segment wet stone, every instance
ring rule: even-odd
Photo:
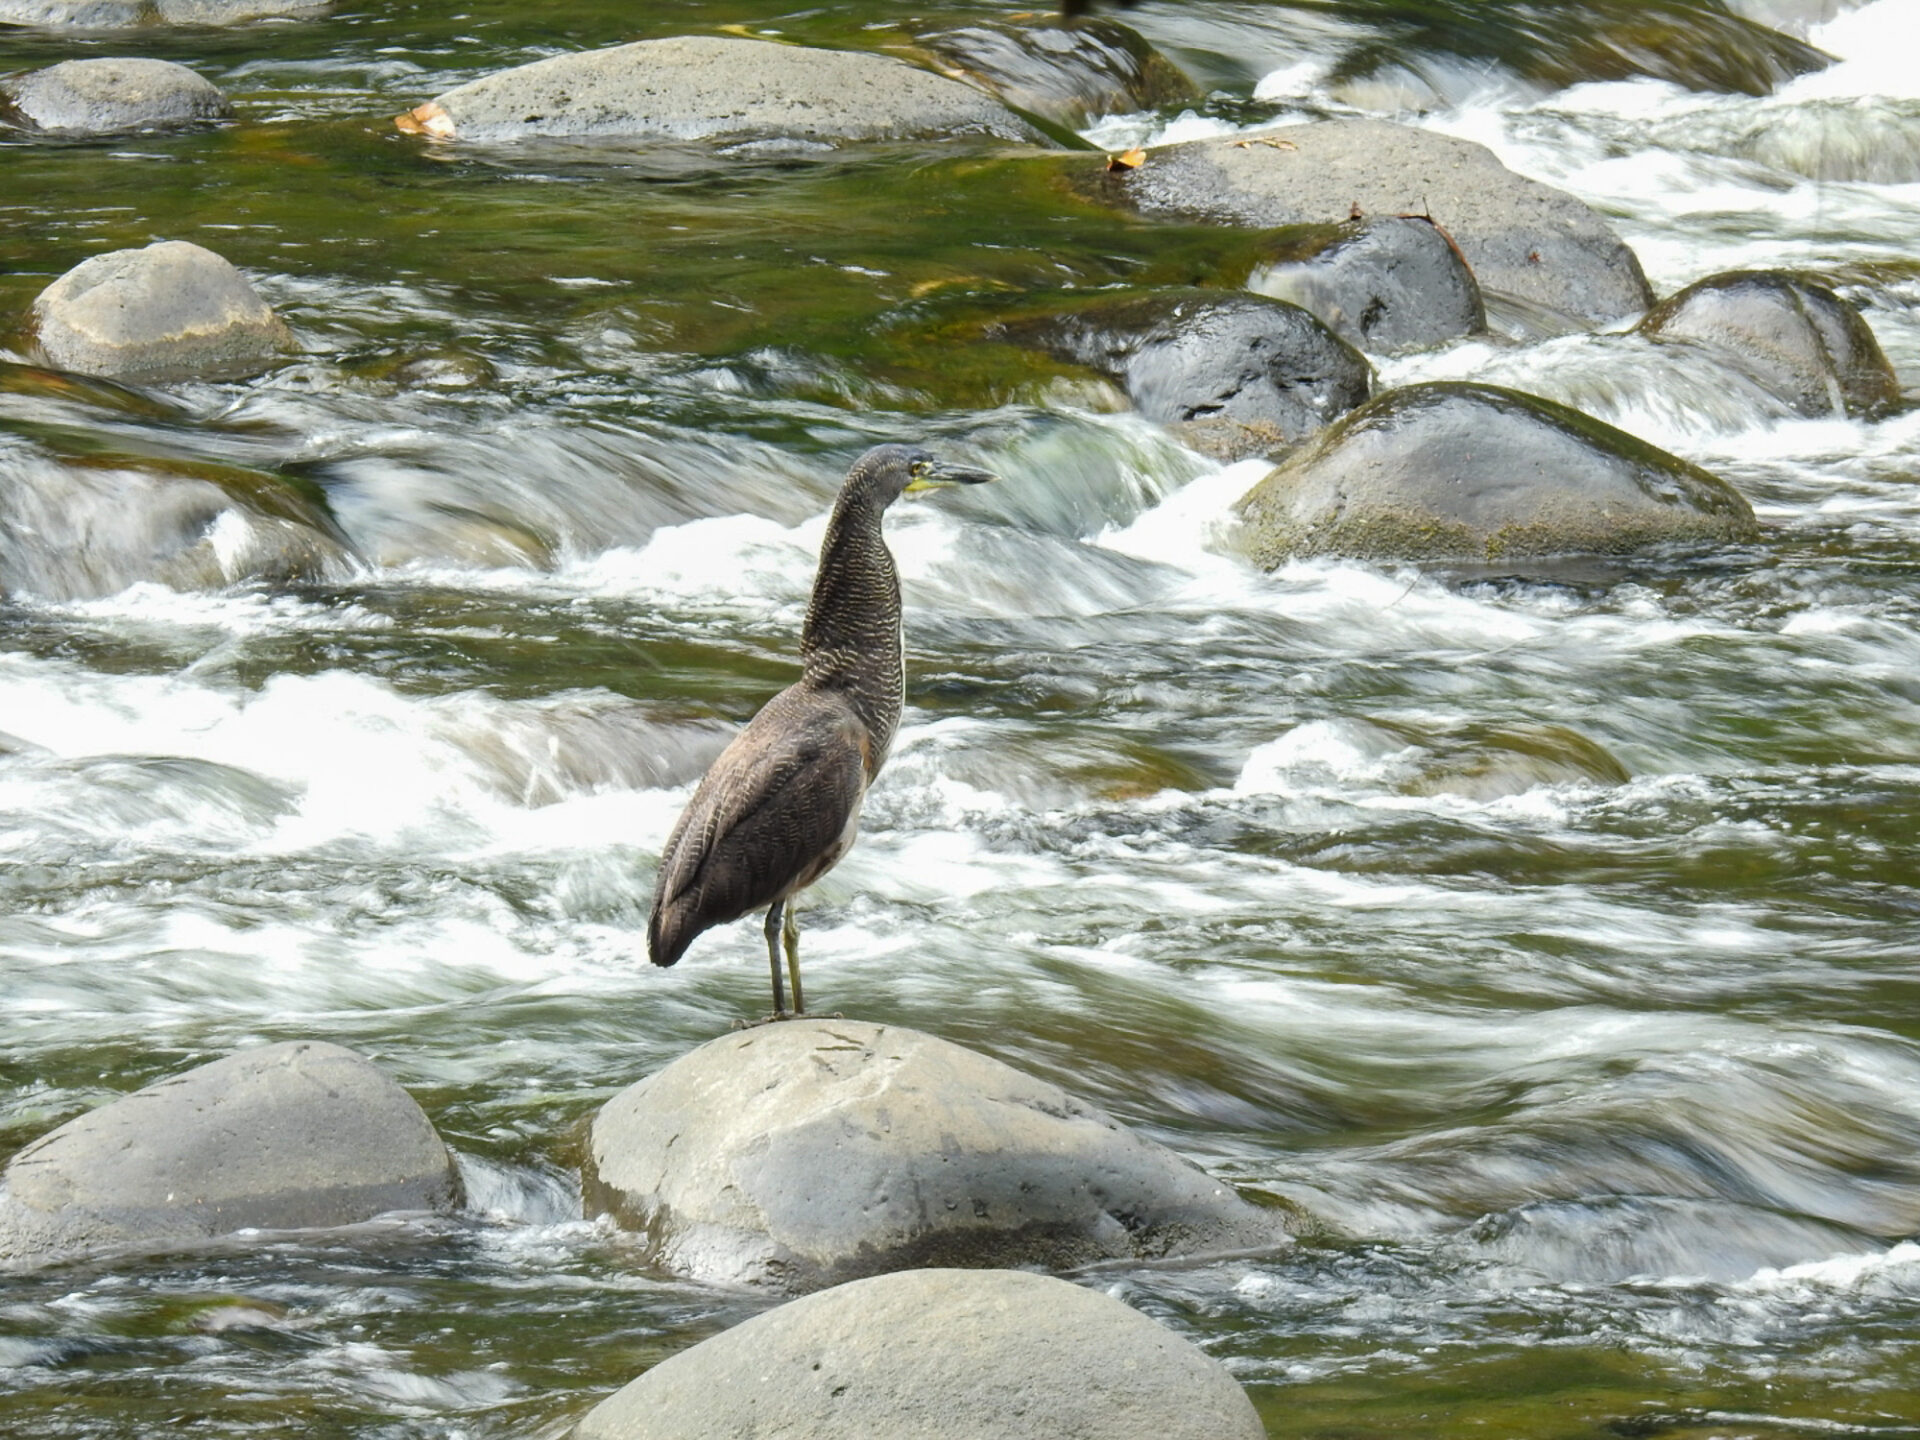
[[[921,1269],[851,1283],[771,1309],[664,1361],[588,1412],[573,1432],[577,1440],[716,1440],[774,1434],[794,1440],[842,1440],[846,1437],[912,1436],[919,1440],[1055,1440],[1076,1435],[1115,1440],[1259,1440],[1266,1432],[1245,1393],[1223,1365],[1180,1336],[1108,1295],[1045,1276],[1002,1270]]]
[[[697,36],[653,40],[539,60],[459,86],[395,119],[400,129],[442,139],[497,142],[535,137],[659,137],[673,140],[768,139],[821,142],[917,139],[974,135],[1013,141],[1042,141],[1038,132],[1004,105],[969,86],[884,55],[818,49],[753,39]]]
[[[107,29],[149,25],[224,26],[271,18],[301,18],[323,14],[331,0],[0,0],[0,24],[63,29]]]
[[[1758,530],[1750,507],[1726,481],[1565,405],[1483,384],[1439,382],[1391,390],[1352,413],[1270,473],[1239,502],[1244,544],[1256,562],[1270,569],[1291,557],[1325,555],[1369,559],[1501,562],[1528,556],[1631,554],[1661,545],[1726,543],[1753,539]]]
[[[1182,71],[1130,27],[1105,19],[1084,20],[1070,27],[1044,21],[1017,21],[965,27],[924,35],[916,42],[940,68],[985,90],[1010,105],[1075,129],[1105,115],[1145,110],[1195,97],[1194,86]]]
[[[668,1271],[701,1281],[753,1285],[794,1293],[918,1265],[1067,1268],[1100,1260],[1157,1258],[1278,1247],[1289,1239],[1281,1213],[1257,1208],[1174,1153],[1133,1135],[1103,1113],[1053,1086],[973,1051],[915,1031],[853,1021],[808,1019],[763,1026],[711,1042],[615,1096],[594,1119],[583,1179],[588,1214],[607,1214],[646,1237],[649,1259]]]
[[[0,1267],[27,1268],[85,1256],[197,1244],[244,1229],[283,1230],[349,1225],[392,1211],[446,1210],[457,1203],[460,1189],[452,1157],[419,1107],[399,1085],[353,1051],[319,1041],[292,1041],[241,1052],[145,1088],[72,1120],[20,1150],[0,1176]]]
[[[44,132],[71,135],[101,135],[179,127],[221,119],[233,112],[220,90],[188,67],[165,61],[137,58],[102,58],[70,61],[0,80],[0,116]]]
[[[1422,217],[1382,216],[1318,229],[1290,243],[1250,274],[1246,289],[1304,307],[1347,343],[1373,353],[1392,354],[1436,346],[1486,329],[1486,313],[1478,285],[1463,258],[1436,225]]]
[[[1560,316],[1573,326],[1609,324],[1644,311],[1653,300],[1637,258],[1600,215],[1574,197],[1510,171],[1485,147],[1455,137],[1372,119],[1341,119],[1276,129],[1255,135],[1195,141],[1155,149],[1139,168],[1107,178],[1113,191],[1144,212],[1172,214],[1269,227],[1341,223],[1356,217],[1427,215],[1454,239],[1484,293],[1505,295]]]
[[[1839,416],[1875,418],[1900,404],[1901,395],[1896,374],[1864,317],[1830,288],[1810,278],[1783,271],[1737,271],[1711,276],[1692,284],[1657,306],[1640,325],[1643,332],[1663,339],[1692,341],[1720,352],[1763,388],[1808,417]]]
[[[292,335],[239,270],[217,254],[189,242],[164,240],[139,249],[113,251],[84,261],[48,286],[31,305],[27,343],[37,358],[54,367],[92,375],[151,383],[192,379],[228,379],[254,375],[276,364],[293,345]]]

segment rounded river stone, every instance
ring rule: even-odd
[[[102,58],[69,61],[0,80],[0,111],[9,106],[14,116],[46,133],[101,135],[184,126],[230,116],[232,110],[221,90],[189,68],[172,62],[139,58]]]
[[[1182,1337],[1107,1295],[1049,1277],[1016,1271],[924,1269],[863,1280],[787,1303],[668,1358],[587,1413],[573,1432],[575,1440],[716,1440],[777,1435],[792,1440],[1258,1440],[1266,1433],[1249,1399],[1224,1366]]]
[[[1829,287],[1809,278],[1782,271],[1740,271],[1713,275],[1686,287],[1652,310],[1639,328],[1650,335],[1699,343],[1727,355],[1762,387],[1810,418],[1837,415],[1875,417],[1899,405],[1901,394],[1896,374],[1864,317]]]
[[[32,304],[29,341],[52,367],[88,374],[147,382],[234,378],[256,374],[272,366],[293,343],[291,334],[243,275],[223,257],[187,241],[163,241],[142,248],[114,251],[88,259],[49,285]]]
[[[1520,556],[1626,554],[1669,543],[1721,543],[1754,539],[1758,529],[1749,505],[1730,485],[1709,472],[1557,402],[1487,385],[1439,381],[1386,392],[1340,421],[1265,477],[1239,502],[1246,546],[1258,564],[1271,568],[1294,556],[1334,555],[1365,559],[1440,559],[1493,563]]]
[[[1249,291],[1296,304],[1311,312],[1343,340],[1364,350],[1388,354],[1435,346],[1486,329],[1486,314],[1479,286],[1463,258],[1437,226],[1421,217],[1380,216],[1317,229],[1255,269],[1246,283]]]
[[[961,27],[920,36],[917,44],[939,64],[1011,105],[1061,124],[1078,127],[1104,115],[1139,111],[1196,97],[1192,81],[1132,28],[1106,19],[1082,19],[1069,26],[1048,17]]]
[[[419,1107],[397,1083],[352,1051],[321,1041],[291,1041],[238,1053],[155,1084],[75,1118],[19,1151],[0,1176],[0,1266],[22,1268],[90,1255],[191,1244],[245,1229],[283,1230],[356,1224],[388,1211],[445,1210],[458,1203],[460,1188],[452,1157]]]
[[[745,38],[694,36],[654,40],[554,57],[520,66],[457,87],[396,119],[401,129],[445,139],[501,141],[532,137],[776,138],[820,142],[982,135],[1013,141],[1040,141],[1039,132],[999,102],[967,85],[883,55],[820,49]]]
[[[1428,216],[1454,238],[1483,291],[1507,295],[1580,324],[1607,324],[1644,311],[1653,299],[1637,258],[1601,216],[1575,197],[1510,171],[1483,145],[1426,130],[1373,119],[1339,119],[1167,146],[1149,152],[1144,163],[1115,179],[1127,200],[1141,209],[1271,227],[1342,222],[1360,216]]]
[[[583,1184],[587,1207],[645,1235],[651,1261],[690,1278],[803,1292],[865,1276],[922,1265],[1071,1267],[1096,1261],[1269,1248],[1288,1243],[1280,1214],[1256,1207],[1173,1152],[1138,1137],[1057,1087],[975,1052],[915,1031],[846,1020],[795,1020],[713,1040],[609,1100],[592,1124]]]

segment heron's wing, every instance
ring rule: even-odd
[[[671,964],[699,932],[773,902],[835,858],[859,805],[865,782],[865,730],[844,705],[824,696],[798,697],[785,691],[765,708],[719,757],[702,780],[662,854],[649,933],[649,947],[656,963]]]

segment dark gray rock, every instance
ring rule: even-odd
[[[1758,530],[1749,505],[1715,475],[1576,411],[1545,399],[1486,385],[1442,382],[1390,390],[1344,419],[1265,477],[1240,502],[1245,544],[1257,563],[1270,568],[1293,556],[1335,555],[1367,559],[1427,559],[1494,563],[1529,556],[1627,554],[1665,543],[1730,543],[1754,538]]]
[[[1261,1440],[1266,1432],[1247,1396],[1223,1365],[1172,1331],[1104,1294],[1049,1277],[1014,1271],[927,1269],[861,1280],[767,1311],[664,1361],[591,1410],[573,1431],[574,1440],[731,1440],[746,1436],[781,1436],[788,1440],[1075,1440]]]
[[[324,1042],[293,1041],[241,1052],[153,1085],[82,1115],[23,1148],[0,1175],[0,1267],[27,1268],[84,1256],[194,1244],[244,1229],[286,1230],[356,1224],[388,1211],[448,1209],[458,1202],[459,1184],[451,1156],[418,1106],[399,1085],[355,1053]]]
[[[63,29],[109,29],[143,25],[185,25],[226,26],[267,18],[307,17],[322,14],[331,0],[0,0],[0,24]]]
[[[1435,346],[1486,329],[1486,313],[1478,285],[1461,255],[1432,222],[1418,217],[1383,216],[1319,228],[1289,243],[1251,273],[1247,289],[1306,308],[1343,340],[1364,350],[1389,354]]]
[[[999,321],[988,333],[1047,350],[1057,358],[1098,370],[1120,381],[1138,411],[1157,422],[1218,437],[1226,426],[1249,443],[1227,445],[1227,450],[1254,454],[1302,439],[1365,400],[1372,375],[1366,358],[1301,307],[1261,296],[1194,290],[1078,305],[1048,314]]]
[[[137,58],[102,58],[69,61],[0,80],[0,116],[47,133],[101,135],[185,126],[220,119],[233,113],[220,90],[188,67],[166,61]]]
[[[1714,275],[1688,286],[1652,310],[1639,327],[1649,335],[1707,345],[1732,361],[1762,387],[1809,417],[1836,415],[1880,416],[1901,403],[1898,378],[1863,316],[1830,288],[1810,278],[1780,271],[1742,271]]]
[[[1637,259],[1602,218],[1578,199],[1507,170],[1486,147],[1433,132],[1376,120],[1342,119],[1277,129],[1255,135],[1190,142],[1149,151],[1144,165],[1109,180],[1119,194],[1142,210],[1269,227],[1346,222],[1355,216],[1427,215],[1452,236],[1488,297],[1499,293],[1587,325],[1611,323],[1645,310],[1653,300]]]
[[[1068,26],[1045,20],[1016,21],[964,27],[920,36],[917,43],[943,71],[988,91],[1010,105],[1075,129],[1100,116],[1151,109],[1195,97],[1194,87],[1184,73],[1129,26],[1097,18]]]
[[[614,1097],[593,1121],[583,1181],[587,1207],[645,1235],[651,1261],[688,1278],[797,1292],[920,1265],[1069,1267],[1101,1260],[1269,1248],[1287,1242],[1280,1214],[1255,1207],[1172,1152],[1134,1136],[1100,1111],[995,1060],[916,1031],[845,1020],[800,1020],[762,1027],[710,1042]]]
[[[114,251],[86,260],[49,285],[33,302],[26,341],[29,353],[53,367],[99,376],[148,382],[244,377],[272,367],[293,345],[291,334],[237,269],[219,255],[189,242],[165,240],[140,249]]]
[[[116,593],[142,581],[182,590],[207,590],[245,583],[344,582],[356,573],[358,561],[317,488],[272,474],[213,464],[127,456],[53,458],[15,456],[0,460],[0,594],[24,594],[62,602]]]
[[[444,139],[499,142],[533,137],[659,137],[677,140],[769,138],[813,142],[916,139],[971,135],[1040,142],[1039,132],[999,102],[969,86],[884,55],[826,50],[751,39],[697,36],[661,39],[559,56],[500,72],[449,91],[395,120],[401,129]]]

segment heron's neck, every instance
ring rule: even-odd
[[[856,485],[842,491],[828,525],[801,642],[804,677],[809,683],[845,692],[870,735],[869,780],[884,761],[899,721],[904,691],[904,673],[900,588],[895,564],[881,534],[883,507]]]

